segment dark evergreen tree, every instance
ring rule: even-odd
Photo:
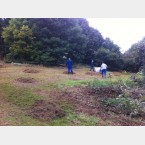
[[[11,19],[7,18],[0,18],[0,58],[3,59],[8,52],[9,51],[9,47],[4,43],[4,39],[2,37],[3,28],[7,27],[9,23],[9,20]]]
[[[92,58],[99,66],[102,61],[105,61],[112,70],[121,70],[123,62],[122,61],[122,56],[120,52],[120,48],[115,44],[108,38],[104,39],[99,31],[89,26],[87,20],[82,18],[31,18],[25,19],[11,19],[9,24],[5,29],[4,27],[3,36],[5,43],[10,47],[9,52],[7,55],[8,60],[12,61],[19,61],[24,62],[28,61],[32,63],[35,63],[49,65],[58,65],[66,62],[66,58],[70,57],[73,61],[75,63],[89,64]],[[6,20],[5,23],[6,26]]]
[[[130,71],[137,72],[144,66],[145,62],[145,38],[142,39],[142,40],[132,45],[130,49],[126,52],[125,52],[123,56],[125,64],[124,67],[125,70]]]

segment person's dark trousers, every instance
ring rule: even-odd
[[[91,66],[90,71],[93,70],[94,72],[94,66]]]

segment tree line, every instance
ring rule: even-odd
[[[145,66],[145,38],[143,38],[143,39],[134,44],[132,44],[131,48],[128,48],[130,49],[126,52],[125,52],[123,56],[124,60],[124,69],[125,67],[127,71],[137,72],[138,71],[142,70]]]
[[[92,58],[95,62],[96,66],[100,66],[103,60],[108,65],[110,70],[114,70],[116,71],[124,69],[135,70],[130,69],[132,64],[130,63],[131,59],[129,59],[130,52],[123,54],[120,51],[120,47],[116,44],[109,38],[104,39],[100,32],[97,29],[90,27],[87,20],[83,18],[10,18],[4,19],[0,18],[0,56],[7,62],[17,62],[26,63],[24,62],[30,63],[48,65],[58,65],[66,63],[66,58],[70,58],[76,63],[85,64],[89,64]],[[137,70],[139,66],[136,66],[135,72]],[[132,52],[132,47],[130,51]]]

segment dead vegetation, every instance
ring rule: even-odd
[[[63,74],[68,74],[68,72],[66,71],[64,71]],[[73,74],[76,74],[74,71]],[[71,73],[70,72],[70,74],[71,74]]]
[[[41,70],[31,69],[26,69],[22,72],[29,73],[39,73],[40,71]]]
[[[25,78],[21,77],[15,80],[22,83],[35,83],[37,81],[33,78]]]
[[[60,118],[65,116],[65,113],[63,109],[58,105],[54,103],[43,101],[45,100],[38,100],[38,102],[37,100],[33,106],[32,106],[29,114],[34,118],[44,121],[51,121],[53,119]]]
[[[80,87],[76,88],[70,88],[72,89],[67,88],[67,90],[62,90],[64,91],[58,94],[60,95],[57,94],[57,90],[53,90],[53,93],[51,90],[51,93],[52,97],[54,93],[55,97],[55,101],[56,100],[59,102],[66,100],[69,104],[72,104],[73,108],[74,109],[76,113],[83,113],[88,115],[92,115],[98,117],[100,117],[104,122],[103,126],[104,125],[107,125],[107,121],[113,122],[111,123],[114,125],[118,125],[125,126],[132,125],[130,126],[137,125],[145,125],[144,119],[144,115],[143,114],[139,114],[135,119],[133,117],[131,120],[129,109],[131,108],[127,108],[128,106],[121,111],[118,107],[116,103],[115,106],[107,105],[105,101],[111,99],[116,99],[122,92],[120,88],[116,87],[101,87],[93,89],[91,89],[87,87]],[[129,115],[128,113],[129,111]]]
[[[7,65],[1,64],[0,63],[0,68],[5,68],[6,66]]]
[[[85,73],[87,75],[96,76],[97,74],[98,73],[91,71],[89,71]]]
[[[81,69],[77,71],[77,75],[68,75],[67,71],[63,67],[61,70],[58,68],[45,68],[44,73],[42,67],[40,72],[39,69],[35,69],[26,67],[20,68],[16,65],[14,71],[12,69],[15,66],[9,67],[5,73],[11,76],[13,71],[16,75],[17,71],[19,76],[13,75],[14,85],[18,86],[16,87],[26,88],[28,89],[32,87],[35,94],[40,95],[42,99],[35,102],[34,105],[29,108],[27,113],[32,117],[41,121],[50,121],[57,118],[61,118],[65,116],[67,119],[67,114],[65,109],[64,104],[70,105],[73,112],[79,115],[81,113],[89,116],[94,116],[98,117],[101,121],[96,125],[101,125],[106,126],[104,125],[125,126],[134,126],[145,125],[145,94],[145,89],[140,87],[136,87],[132,88],[124,83],[120,82],[115,85],[100,87],[82,86],[66,86],[61,88],[57,88],[57,81],[58,82],[66,79],[66,81],[73,80],[77,81],[69,81],[73,83],[79,82],[77,80],[86,80],[90,78],[94,78],[94,76],[98,76],[100,79],[97,81],[101,82],[101,74],[97,74],[96,72],[91,72],[86,69],[83,70]],[[111,78],[107,80],[108,79],[102,81],[110,81],[116,77],[120,78],[121,74],[120,72],[113,72]],[[22,72],[28,73],[41,73],[37,76],[36,74],[35,79],[32,77],[21,76],[26,75]],[[38,81],[40,76],[41,75],[42,82]],[[45,85],[43,80],[47,80]],[[56,85],[54,88],[53,89],[53,85]],[[45,75],[45,71],[47,74],[49,75]],[[7,76],[4,77],[7,79]],[[22,73],[18,73],[21,71]],[[1,76],[3,76],[1,72]]]

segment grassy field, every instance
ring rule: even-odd
[[[129,86],[136,86],[129,79],[130,75],[129,73],[113,72],[111,79],[108,75],[106,79],[102,79],[100,74],[94,72],[90,72],[88,67],[77,66],[74,69],[75,74],[69,76],[66,72],[66,68],[62,67],[50,67],[36,66],[13,64],[2,64],[0,70],[0,125],[3,126],[96,126],[129,125],[133,125],[132,122],[138,122],[145,123],[140,119],[135,119],[129,120],[129,117],[125,116],[122,114],[116,114],[113,112],[103,110],[100,110],[100,104],[93,93],[91,89],[104,87],[108,87],[116,85],[120,83],[124,83]],[[127,124],[126,122],[131,123]]]

